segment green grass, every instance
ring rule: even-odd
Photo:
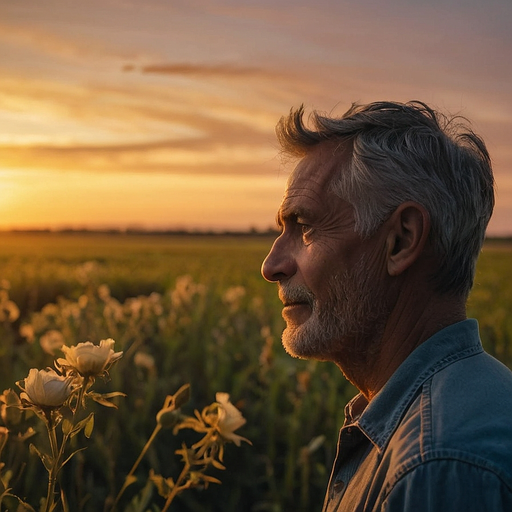
[[[252,440],[254,446],[228,447],[226,458],[227,471],[216,474],[224,484],[182,496],[173,511],[307,511],[320,509],[334,454],[337,432],[343,420],[343,406],[355,392],[333,364],[293,360],[285,354],[279,339],[283,324],[275,287],[261,279],[259,268],[273,240],[268,237],[172,236],[104,234],[2,233],[0,237],[0,275],[6,295],[20,308],[20,316],[14,322],[0,321],[0,384],[4,390],[26,376],[31,367],[44,368],[54,359],[42,350],[38,340],[51,328],[63,333],[68,345],[112,337],[125,355],[112,371],[110,383],[98,383],[103,391],[123,391],[128,397],[118,401],[119,410],[97,409],[95,430],[89,442],[77,435],[76,447],[87,446],[67,467],[64,480],[72,511],[101,511],[103,502],[116,493],[154,426],[155,416],[167,395],[175,392],[184,382],[192,383],[191,411],[214,401],[216,391],[227,391],[248,420],[239,433]],[[512,276],[512,247],[487,245],[483,251],[468,308],[469,315],[479,319],[486,348],[510,366],[512,362],[511,342]],[[174,453],[181,442],[165,430],[138,470],[139,481],[126,495],[125,508],[135,493],[141,490],[151,468],[167,477],[179,471]],[[18,478],[13,480],[14,490],[34,504],[44,493],[45,473],[39,460],[33,457]],[[36,332],[32,344],[20,335],[20,327],[29,323]],[[154,356],[153,369],[136,364],[140,353]],[[320,436],[326,436],[314,452],[307,447]],[[35,439],[41,443],[45,435],[40,431]],[[154,507],[162,504],[155,492]],[[14,456],[12,449],[1,456]]]
[[[468,302],[468,315],[478,319],[483,343],[487,351],[512,368],[512,244],[498,243],[490,243],[484,247],[478,263],[474,286]]]

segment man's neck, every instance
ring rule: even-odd
[[[378,340],[371,343],[378,348],[366,358],[365,364],[347,365],[345,361],[336,361],[336,363],[347,377],[370,402],[401,364],[415,349],[429,338],[444,328],[465,319],[466,315],[464,302],[458,298],[433,294],[428,297],[418,297],[416,293],[412,294],[403,293],[396,303],[387,320]],[[361,343],[368,343],[368,340],[361,340]]]

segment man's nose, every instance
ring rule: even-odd
[[[282,235],[276,239],[269,253],[263,262],[261,269],[262,276],[269,282],[275,282],[285,280],[294,275],[297,269],[295,260],[287,245],[286,241]]]

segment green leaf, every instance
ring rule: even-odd
[[[89,422],[91,421],[91,417],[93,417],[95,413],[90,413],[87,417],[76,424],[72,430],[70,434],[71,438],[78,434],[81,430],[87,427]],[[87,435],[86,433],[86,437],[89,437]],[[92,432],[92,427],[91,430]]]
[[[64,419],[62,423],[62,430],[63,434],[68,435],[72,431],[73,427],[73,426],[72,422],[67,419]]]
[[[34,444],[30,444],[29,449],[31,454],[36,454],[41,460],[47,471],[51,471],[50,470],[52,466],[53,458],[48,455],[41,452]]]
[[[137,481],[137,477],[133,475],[128,475],[125,479],[125,481],[123,487],[124,488],[126,488],[131,485]]]
[[[78,453],[87,449],[86,447],[82,448],[81,448],[75,451],[68,456],[66,460],[62,463],[61,467],[63,467],[72,457]]]
[[[99,394],[95,393],[95,395],[100,396],[106,399],[108,399],[120,396],[122,397],[126,397],[127,396],[125,393],[121,392],[111,392],[109,393]]]
[[[95,414],[91,413],[85,426],[84,433],[85,437],[89,439],[92,434],[92,433],[94,426],[94,415]]]
[[[175,484],[172,478],[165,479],[163,476],[154,474],[151,469],[151,472],[149,478],[156,487],[159,495],[166,499],[170,494]]]
[[[117,406],[111,402],[105,399],[103,395],[99,394],[91,394],[90,397],[96,402],[106,407],[113,408],[117,409]]]
[[[153,492],[153,484],[149,479],[145,486],[131,501],[128,506],[125,510],[125,512],[147,512],[152,498]]]

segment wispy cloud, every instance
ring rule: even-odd
[[[199,91],[169,89],[164,86],[130,90],[104,86],[73,86],[50,82],[21,82],[0,78],[4,107],[8,111],[11,124],[17,122],[21,133],[13,144],[5,137],[0,147],[1,165],[5,168],[72,170],[77,168],[97,172],[130,172],[134,171],[203,174],[261,174],[275,169],[274,163],[268,165],[276,154],[273,130],[278,116],[260,105],[248,106],[225,101],[222,97],[202,96]],[[205,104],[207,108],[196,109],[197,104]]]
[[[168,64],[157,64],[142,66],[141,69],[142,73],[189,76],[210,77],[253,77],[274,78],[282,74],[264,69],[253,67],[244,67],[226,64],[210,65],[182,63]],[[131,70],[130,66],[125,66],[125,71]]]
[[[22,119],[25,114],[30,122],[39,118],[50,127],[64,121],[80,122],[80,130],[68,135],[71,143],[79,143],[81,135],[90,131],[97,133],[98,143],[104,138],[106,129],[117,135],[119,142],[124,138],[131,144],[138,134],[141,140],[186,139],[207,141],[246,142],[253,140],[260,142],[263,134],[272,132],[280,110],[257,98],[250,102],[246,102],[247,96],[240,100],[230,99],[229,91],[220,90],[217,94],[188,85],[169,87],[165,84],[141,84],[125,87],[91,84],[65,84],[48,80],[33,81],[0,78],[0,86],[4,111],[15,113]],[[50,136],[58,141],[62,139],[52,132]]]
[[[99,40],[78,34],[68,35],[60,34],[55,31],[32,24],[14,24],[0,23],[0,43],[11,46],[11,51],[18,52],[28,51],[49,57],[61,59],[68,62],[74,61],[74,65],[81,63],[86,59],[94,59],[101,61],[109,59],[133,59],[135,56],[133,51],[129,51],[118,46],[111,45],[105,40]]]
[[[82,171],[101,172],[154,172],[200,174],[256,175],[275,172],[278,162],[274,159],[276,152],[270,145],[248,145],[204,144],[199,147],[185,147],[194,145],[170,142],[124,146],[109,146],[105,147],[89,146],[56,147],[52,146],[26,146],[0,145],[2,156],[0,164],[3,168],[19,168],[39,170],[45,169],[65,171],[78,169]]]

